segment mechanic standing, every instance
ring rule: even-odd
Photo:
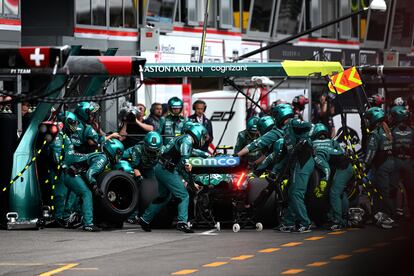
[[[207,129],[208,135],[205,144],[199,149],[207,152],[209,147],[209,145],[213,140],[213,130],[211,121],[205,116],[205,112],[207,108],[207,104],[204,101],[200,100],[196,100],[193,104],[192,108],[194,112],[195,113],[188,117],[189,120],[193,122],[198,123],[202,125]]]
[[[364,163],[365,163],[366,170],[372,169],[373,177],[372,183],[378,188],[378,192],[374,194],[374,206],[376,213],[374,217],[377,221],[377,225],[385,229],[393,228],[393,208],[390,196],[390,191],[392,178],[392,174],[394,169],[394,162],[392,154],[392,135],[385,123],[385,114],[384,110],[378,107],[372,107],[366,112],[365,116],[368,121],[370,131]]]
[[[314,191],[317,198],[322,197],[327,192],[327,188],[330,178],[331,172],[334,171],[331,188],[329,194],[330,209],[328,213],[328,217],[329,223],[326,227],[332,231],[337,231],[347,226],[347,222],[346,217],[349,204],[347,195],[345,191],[346,186],[353,174],[352,166],[338,142],[332,139],[329,139],[330,133],[328,129],[325,125],[318,123],[313,128],[311,136],[315,153],[315,165],[322,171],[322,176],[319,184]]]
[[[176,136],[181,135],[181,129],[187,119],[182,116],[183,108],[183,101],[177,97],[171,97],[168,102],[168,110],[169,112],[167,116],[160,119],[160,124],[157,132],[163,136],[164,145],[166,145]]]
[[[138,211],[142,214],[142,213],[149,204],[157,195],[157,184],[155,176],[154,167],[158,164],[162,146],[163,146],[162,138],[159,133],[152,131],[145,135],[143,142],[136,145],[126,150],[123,155],[123,159],[128,159],[133,169],[134,177],[140,184],[139,187],[140,198],[138,210],[128,219],[129,223],[137,223]]]
[[[189,161],[193,147],[200,148],[204,142],[207,132],[204,126],[194,123],[188,130],[186,134],[173,138],[163,151],[160,157],[160,161],[155,167],[155,173],[158,184],[158,198],[153,201],[140,218],[139,222],[143,230],[148,232],[151,231],[150,224],[154,217],[161,209],[167,205],[173,195],[179,199],[178,212],[178,217],[177,230],[187,233],[194,233],[188,224],[188,217],[189,195],[187,190],[182,180],[185,177],[190,186],[191,180],[191,173],[192,167]],[[193,182],[191,185],[195,185]]]
[[[399,185],[401,178],[408,195],[408,206],[412,216],[414,213],[414,188],[412,182],[414,178],[413,168],[414,168],[413,156],[414,150],[414,130],[409,125],[409,121],[410,115],[408,110],[403,106],[393,106],[391,111],[393,142],[393,146],[394,166],[395,164],[394,172],[395,176],[392,178],[396,185]]]
[[[313,150],[311,141],[309,135],[312,125],[311,123],[299,120],[294,118],[294,112],[290,104],[280,104],[274,107],[273,113],[277,127],[281,128],[284,132],[284,141],[286,150],[280,152],[285,152],[283,160],[274,167],[274,172],[278,175],[284,172],[284,167],[288,164],[290,171],[290,176],[288,194],[288,209],[284,215],[282,224],[276,229],[282,232],[292,232],[305,233],[311,231],[311,222],[308,215],[304,200],[307,189],[308,182],[313,171],[315,163],[313,157]],[[275,159],[280,161],[280,158]]]

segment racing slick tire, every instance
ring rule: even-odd
[[[143,214],[145,210],[151,203],[154,200],[158,197],[158,184],[155,178],[153,179],[146,179],[144,178],[140,186],[139,187],[139,197],[138,204],[139,214]]]
[[[324,194],[321,198],[317,198],[314,192],[315,188],[319,185],[320,179],[320,174],[319,170],[315,169],[312,174],[310,178],[308,183],[307,192],[305,196],[305,202],[307,209],[309,217],[317,226],[322,226],[327,220],[327,210],[329,210],[329,194],[331,183],[328,183],[328,187],[326,189]]]
[[[101,225],[113,225],[117,227],[122,226],[122,222],[126,220],[136,209],[139,198],[137,185],[133,178],[127,172],[116,170],[112,170],[101,174],[98,178],[98,187],[101,189],[105,196],[103,198],[94,196],[94,214],[95,220]]]
[[[274,191],[269,197],[264,205],[256,211],[256,221],[261,221],[265,228],[271,228],[276,226],[278,218],[275,215],[276,208],[275,193]],[[251,203],[255,201],[259,195],[261,191],[265,189],[268,185],[267,179],[261,178],[254,178],[250,180],[248,190],[248,202]]]

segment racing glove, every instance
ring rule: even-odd
[[[104,192],[96,185],[93,185],[92,189],[95,196],[96,196],[103,199],[105,196]]]
[[[327,188],[327,183],[326,179],[321,179],[318,185],[315,187],[314,192],[314,193],[317,198],[321,198],[324,194]]]

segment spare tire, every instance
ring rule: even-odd
[[[133,178],[126,172],[118,170],[111,170],[100,175],[97,182],[99,187],[106,196],[103,198],[94,197],[94,203],[95,219],[99,222],[104,222],[117,223],[122,222],[128,218],[137,208],[139,195],[137,185]]]

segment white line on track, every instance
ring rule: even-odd
[[[207,235],[214,236],[218,235],[218,234],[216,229],[211,229],[213,230],[204,231],[206,232],[196,233],[196,235]]]

